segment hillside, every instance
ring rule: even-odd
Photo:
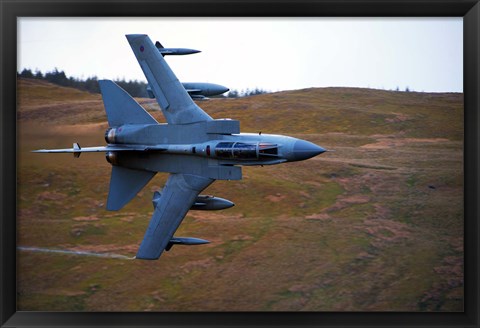
[[[195,247],[175,247],[158,261],[149,262],[53,253],[18,251],[18,310],[84,311],[463,311],[463,94],[418,93],[349,88],[324,88],[289,91],[235,99],[214,99],[197,103],[213,117],[239,119],[243,132],[280,133],[309,140],[336,152],[328,152],[307,161],[264,167],[243,167],[244,179],[240,181],[217,181],[204,192],[232,200],[237,206],[220,212],[189,211],[177,234],[208,239],[212,244]],[[134,200],[119,212],[104,211],[111,168],[102,154],[84,154],[77,160],[66,154],[32,154],[30,149],[68,147],[75,141],[83,146],[104,145],[103,137],[107,124],[100,96],[33,80],[18,80],[18,245],[61,250],[134,255],[141,241],[152,212],[151,198],[154,191],[162,188],[167,174],[158,174]],[[159,120],[164,120],[154,99],[136,99]]]

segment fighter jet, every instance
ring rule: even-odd
[[[217,84],[202,82],[184,82],[182,84],[185,89],[192,99],[199,100],[207,100],[209,96],[213,96],[222,94],[230,90],[228,88]],[[154,99],[155,97],[151,87],[147,86],[147,91],[149,98]]]
[[[109,126],[105,134],[106,146],[81,148],[76,142],[70,149],[36,150],[42,153],[72,153],[77,157],[84,152],[105,152],[107,161],[112,165],[110,185],[106,208],[110,210],[120,210],[150,181],[157,172],[166,172],[170,174],[161,193],[155,192],[153,198],[154,211],[143,240],[136,255],[137,259],[157,260],[165,250],[169,250],[174,245],[199,245],[209,242],[203,239],[173,236],[189,209],[218,210],[233,206],[232,202],[217,197],[198,195],[216,180],[238,180],[242,178],[241,165],[270,165],[305,160],[325,152],[324,148],[307,141],[286,136],[257,133],[240,133],[239,121],[227,119],[213,119],[193,101],[147,35],[131,34],[126,37],[150,85],[167,123],[160,124],[125,91],[109,79],[99,81],[101,92]]]

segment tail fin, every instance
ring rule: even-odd
[[[112,211],[121,209],[152,179],[156,172],[138,170],[130,169],[118,166],[112,166],[112,170],[110,184],[110,188],[107,203],[107,209]]]
[[[140,105],[124,90],[111,80],[100,80],[99,83],[100,88],[108,121],[110,126],[119,126],[125,124],[158,124],[158,122]]]

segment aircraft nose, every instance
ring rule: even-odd
[[[294,161],[299,161],[308,159],[318,155],[326,151],[325,149],[310,142],[303,140],[297,140],[294,145],[292,150],[293,154],[293,157]]]

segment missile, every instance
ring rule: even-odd
[[[234,206],[234,203],[228,200],[222,198],[206,195],[198,195],[194,203],[190,209],[193,210],[220,210],[232,207]],[[155,191],[152,201],[154,209],[156,208],[161,197],[161,193]]]
[[[182,84],[186,90],[193,99],[199,99],[211,96],[219,95],[229,91],[229,88],[218,84],[202,82],[182,82]]]
[[[200,195],[196,198],[195,202],[190,209],[193,210],[220,210],[232,207],[234,206],[234,203],[228,200],[222,198],[206,195]]]
[[[173,245],[198,245],[210,243],[210,241],[198,238],[186,237],[175,237],[171,238],[166,248],[164,250],[169,251]]]
[[[162,56],[169,55],[184,55],[193,54],[201,52],[201,51],[193,49],[183,48],[166,48],[162,46],[160,42],[156,41],[155,45],[159,51],[162,55]]]
[[[189,95],[194,99],[198,99],[202,100],[209,99],[206,97],[212,96],[219,95],[229,91],[229,88],[218,84],[202,82],[182,82],[182,84]],[[149,98],[154,99],[155,97],[151,87],[148,85],[146,90]]]

